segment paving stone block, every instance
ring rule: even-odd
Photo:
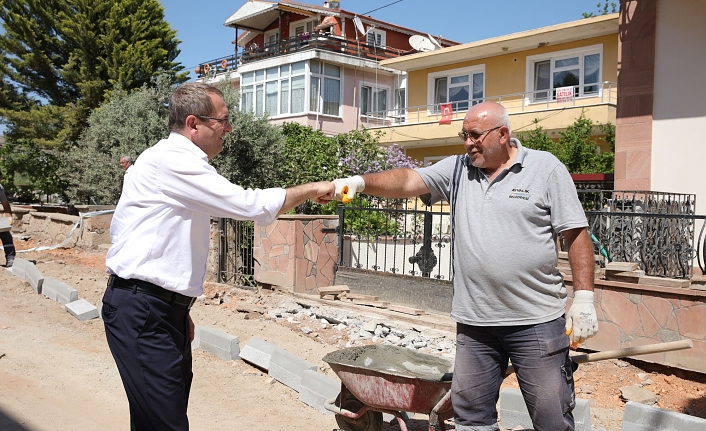
[[[74,301],[78,300],[78,292],[66,284],[52,277],[46,277],[42,285],[42,294],[51,299],[64,305]]]
[[[12,271],[13,275],[26,280],[26,272],[28,267],[34,266],[32,263],[24,259],[16,257],[13,264]]]
[[[301,382],[301,387],[299,393],[299,400],[312,407],[326,414],[334,414],[324,408],[325,401],[337,397],[340,392],[341,385],[340,381],[332,379],[315,371],[309,370],[305,370],[302,375]]]
[[[277,350],[282,350],[282,348],[258,338],[254,337],[243,347],[240,353],[240,358],[243,360],[264,370],[269,370],[271,357],[272,353]]]
[[[506,388],[501,391],[499,414],[502,426],[507,429],[515,429],[519,427],[529,430],[533,429],[532,422],[529,415],[524,399],[520,390],[515,388]],[[573,411],[576,431],[592,431],[589,400],[576,398],[576,405]]]
[[[25,278],[29,283],[33,290],[38,294],[42,294],[42,286],[44,279],[43,275],[35,265],[30,263],[28,267],[24,268],[25,270]]]
[[[277,349],[272,354],[268,371],[268,375],[274,378],[281,383],[299,392],[301,388],[301,380],[305,370],[317,371],[317,366],[299,357],[284,349]]]
[[[80,299],[69,303],[65,305],[65,309],[71,314],[79,320],[83,321],[93,319],[99,317],[99,313],[97,308],[92,304],[84,299]]]
[[[625,404],[622,426],[622,431],[706,431],[706,419],[699,418],[692,416],[662,409],[635,402],[630,401]]]
[[[198,339],[198,348],[206,351],[224,360],[228,361],[238,359],[240,351],[239,346],[239,341],[237,337],[217,329],[199,325],[197,325],[195,332],[195,339]]]
[[[25,279],[25,273],[24,269],[18,268],[14,266],[10,268],[6,268],[6,271],[12,275],[19,278],[23,280]]]

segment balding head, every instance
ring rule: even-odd
[[[511,127],[508,113],[504,106],[495,102],[487,101],[475,105],[470,109],[466,115],[465,119],[473,118],[477,119],[483,124],[491,124],[493,125],[488,127],[502,126],[507,127],[508,135],[511,135]]]

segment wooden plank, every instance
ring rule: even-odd
[[[337,285],[335,286],[319,287],[318,290],[320,296],[323,296],[328,294],[332,294],[336,295],[340,294],[344,292],[349,292],[350,290],[348,286],[346,285]]]
[[[622,272],[629,271],[634,271],[639,269],[639,264],[632,262],[608,262],[605,267],[606,271],[610,270],[611,271],[618,271]]]
[[[656,286],[660,286],[678,288],[690,288],[691,282],[687,279],[682,279],[666,278],[650,276],[644,276],[639,278],[639,283],[642,284]]]
[[[402,313],[414,315],[421,315],[426,314],[424,310],[392,304],[393,305],[388,305],[387,309],[389,310],[396,311]]]
[[[321,298],[327,300],[332,300],[332,301],[336,299],[336,295],[328,294],[326,295],[322,295]]]
[[[370,301],[358,299],[354,299],[351,301],[355,304],[361,305],[370,306],[378,308],[387,308],[389,304],[389,302],[383,301]]]
[[[624,272],[617,271],[613,271],[605,270],[605,278],[606,280],[626,282],[629,283],[640,283],[640,279],[644,276],[644,271],[622,271]]]
[[[379,297],[379,296],[360,294],[350,293],[346,293],[346,297],[353,300],[357,300],[372,301],[378,301]]]

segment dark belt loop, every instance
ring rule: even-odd
[[[137,293],[137,288],[138,288],[137,284],[133,284],[132,289],[132,293],[135,294]]]

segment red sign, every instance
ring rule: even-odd
[[[440,103],[439,108],[441,115],[441,119],[439,120],[439,124],[451,124],[452,116],[453,118],[453,112],[452,105],[453,104],[450,103],[446,104],[441,104]]]
[[[567,102],[574,102],[574,87],[568,86],[570,87],[560,87],[556,89],[556,100],[558,103]]]

